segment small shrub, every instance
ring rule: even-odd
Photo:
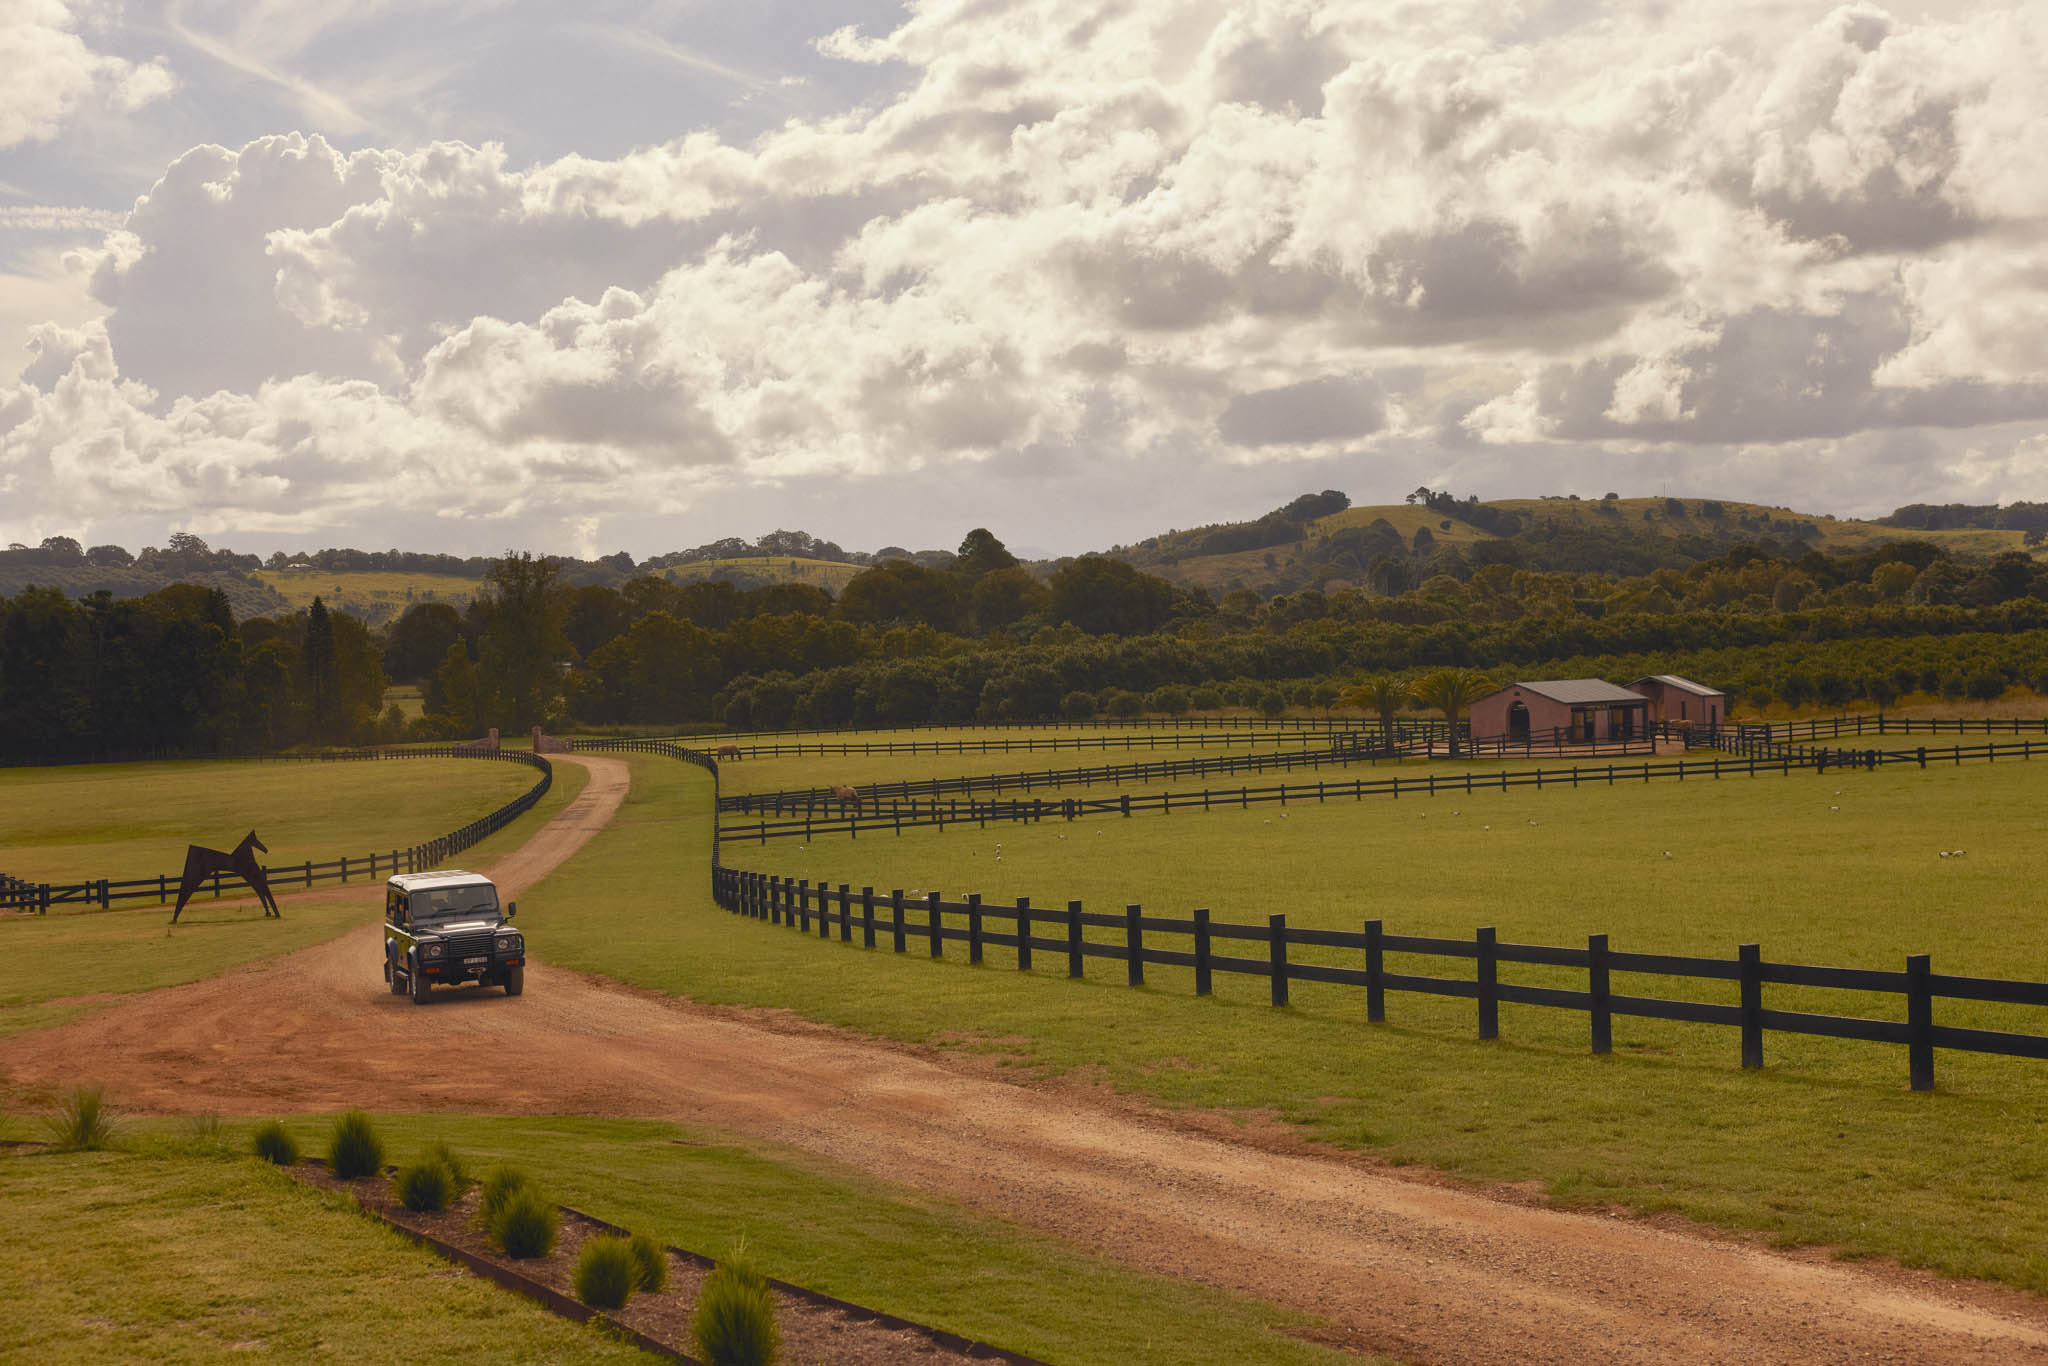
[[[765,1280],[740,1250],[717,1266],[701,1287],[692,1325],[702,1359],[710,1366],[770,1366],[779,1354],[781,1333],[775,1319],[773,1300]]]
[[[444,1164],[431,1158],[424,1158],[399,1172],[394,1181],[396,1193],[406,1208],[416,1212],[433,1212],[447,1209],[456,1195],[456,1184],[453,1176]]]
[[[423,1150],[420,1161],[436,1163],[446,1170],[451,1179],[455,1193],[459,1195],[469,1185],[469,1176],[465,1163],[446,1141],[436,1140]]]
[[[629,1240],[615,1235],[600,1235],[587,1240],[581,1248],[573,1275],[573,1282],[578,1298],[592,1307],[602,1309],[618,1309],[624,1306],[634,1291],[637,1281],[637,1269]]]
[[[655,1239],[641,1232],[632,1236],[628,1247],[634,1264],[637,1290],[646,1293],[659,1293],[667,1287],[668,1261],[666,1250]]]
[[[112,1143],[116,1127],[112,1110],[104,1102],[103,1087],[96,1086],[78,1086],[50,1122],[53,1138],[52,1146],[59,1151],[95,1151]]]
[[[187,1117],[184,1123],[185,1136],[188,1143],[199,1149],[217,1149],[225,1146],[222,1117],[216,1112],[206,1111]]]
[[[331,1171],[338,1179],[353,1180],[374,1174],[383,1166],[384,1152],[382,1141],[375,1132],[367,1115],[360,1111],[350,1111],[337,1119],[330,1140],[328,1158]]]
[[[487,1231],[494,1226],[498,1216],[513,1195],[533,1184],[531,1178],[521,1169],[505,1164],[499,1164],[486,1174],[481,1187],[478,1218]]]
[[[299,1144],[280,1120],[272,1119],[258,1126],[253,1135],[253,1150],[258,1157],[279,1166],[289,1166],[298,1162],[300,1155]]]
[[[559,1217],[554,1205],[529,1184],[514,1192],[499,1211],[491,1226],[492,1239],[506,1255],[514,1259],[527,1259],[547,1256],[553,1250],[559,1231]]]

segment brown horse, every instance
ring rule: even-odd
[[[741,746],[735,744],[722,744],[715,750],[715,757],[719,759],[732,759],[736,761],[742,758]]]
[[[852,803],[857,809],[860,802],[860,794],[856,788],[844,784],[830,788],[831,797],[843,804]]]
[[[218,872],[231,872],[243,878],[257,893],[265,909],[265,916],[282,918],[264,870],[257,862],[252,849],[268,853],[267,848],[252,829],[231,853],[194,845],[189,846],[178,898],[171,920],[174,925],[188,901],[206,879]]]

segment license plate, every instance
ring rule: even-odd
[[[467,965],[473,965],[488,963],[488,956],[467,957],[462,961]]]

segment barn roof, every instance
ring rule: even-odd
[[[1637,683],[1656,683],[1703,697],[1717,697],[1726,695],[1720,690],[1714,689],[1679,676],[1669,675],[1653,675],[1637,681]]]
[[[1517,681],[1512,686],[1566,705],[1607,704],[1647,704],[1647,700],[1641,695],[1599,679],[1570,679],[1561,680]]]

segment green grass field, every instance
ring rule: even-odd
[[[242,1354],[394,1364],[470,1357],[516,1363],[645,1361],[638,1350],[554,1316],[540,1307],[460,1271],[363,1216],[342,1199],[315,1192],[252,1159],[159,1139],[140,1143],[135,1151],[0,1155],[0,1199],[14,1220],[5,1284],[8,1307],[0,1333],[0,1363],[212,1362]]]
[[[1069,982],[1057,957],[1022,975],[1000,949],[974,969],[956,944],[945,962],[824,942],[716,910],[706,896],[709,777],[678,762],[636,757],[634,797],[625,818],[522,904],[557,961],[707,1001],[772,1006],[891,1038],[986,1050],[1026,1070],[1083,1073],[1164,1103],[1277,1114],[1322,1140],[1489,1181],[1537,1181],[1558,1201],[1677,1211],[1704,1222],[2048,1290],[2048,1208],[2037,1196],[2048,1169],[2048,1080],[2037,1063],[1941,1053],[1936,1094],[1907,1091],[1903,1049],[1771,1034],[1763,1073],[1740,1071],[1733,1031],[1618,1019],[1615,1056],[1589,1056],[1583,1016],[1504,1006],[1501,1041],[1476,1042],[1469,1005],[1395,994],[1386,1026],[1366,1026],[1361,992],[1302,983],[1290,1009],[1272,1010],[1259,979],[1222,979],[1214,999],[1194,999],[1182,974],[1154,967],[1146,989],[1124,987],[1120,965],[1090,962],[1090,981]],[[729,864],[837,882],[1117,908],[1134,901],[1161,915],[1207,904],[1219,919],[1355,926],[1376,916],[1393,932],[1465,936],[1484,923],[1510,941],[1571,944],[1605,931],[1618,948],[1731,956],[1737,942],[1760,941],[1771,959],[1896,968],[1907,952],[1932,951],[1937,970],[2039,978],[2028,868],[2032,816],[2048,785],[2048,763],[1938,773],[1778,777],[1311,807],[1025,827],[727,850]],[[1811,1005],[1809,993],[1773,990],[1769,1005]],[[1836,1013],[1851,1013],[1856,999],[1826,992]],[[1971,850],[1962,861],[1935,858],[1942,847]]]
[[[1138,1274],[950,1203],[898,1189],[808,1155],[655,1122],[572,1117],[377,1116],[389,1160],[403,1163],[427,1141],[447,1140],[477,1174],[502,1160],[525,1167],[554,1199],[671,1244],[720,1256],[741,1238],[768,1274],[1069,1366],[1225,1360],[1256,1366],[1321,1366],[1360,1360],[1288,1336],[1309,1317],[1232,1295]],[[422,1311],[422,1354],[446,1356],[448,1335],[470,1326],[486,1354],[510,1331],[534,1331],[534,1346],[511,1360],[615,1359],[585,1352],[585,1335],[424,1255],[390,1257],[391,1235],[249,1159],[196,1149],[182,1120],[131,1124],[132,1153],[0,1157],[0,1197],[39,1226],[35,1248],[56,1270],[0,1329],[0,1361],[16,1339],[26,1347],[94,1340],[91,1321],[105,1317],[185,1360],[222,1351],[221,1333],[236,1330],[277,1352],[339,1337],[366,1305],[403,1294]],[[106,1274],[122,1238],[167,1268],[191,1263],[183,1282],[142,1290],[135,1276]],[[287,1118],[305,1153],[323,1153],[333,1116]],[[227,1143],[246,1152],[248,1122],[222,1125]],[[261,1258],[240,1288],[228,1282],[243,1257]],[[410,1315],[376,1313],[383,1330],[397,1335]],[[98,1357],[146,1355],[114,1339]],[[372,1337],[364,1359],[380,1362],[392,1349]],[[304,1258],[289,1251],[293,1238],[307,1243]],[[385,1261],[398,1281],[376,1274]]]
[[[985,754],[813,755],[772,756],[721,763],[722,792],[729,795],[848,784],[856,785],[959,777],[1164,763],[1256,753],[1294,752],[1310,748],[1327,748],[1327,743],[1275,738],[1246,745],[1043,750]]]
[[[57,882],[180,875],[188,843],[229,850],[253,827],[270,850],[261,858],[270,867],[392,850],[457,829],[520,795],[538,779],[535,770],[511,763],[424,758],[373,762],[195,762],[0,769],[0,809],[7,811],[0,872],[27,880]]]
[[[173,927],[162,907],[70,914],[0,916],[0,1034],[13,1034],[58,1023],[111,1002],[117,996],[215,976],[234,967],[322,943],[371,917],[358,896],[336,896],[339,884],[328,883],[305,895],[281,894],[282,919],[267,920],[245,889],[223,900],[195,899]],[[556,766],[555,785],[535,809],[460,856],[474,868],[521,843],[580,792],[588,780],[587,769],[567,763]],[[304,797],[315,792],[314,779],[370,771],[391,775],[409,771],[408,764],[295,766]],[[421,771],[438,766],[531,775],[524,766],[420,760]],[[393,816],[403,816],[407,808],[385,794]]]
[[[287,598],[293,611],[308,608],[316,595],[330,608],[345,607],[359,615],[375,605],[394,617],[418,602],[440,601],[461,608],[477,595],[483,585],[482,579],[389,571],[304,571],[258,570],[252,576]]]

